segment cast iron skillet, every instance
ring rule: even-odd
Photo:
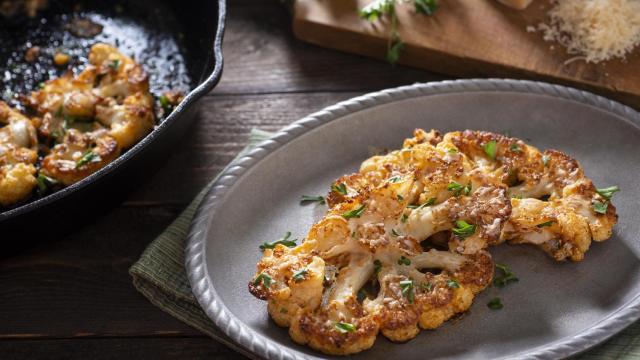
[[[225,0],[171,1],[148,0],[99,2],[51,0],[48,8],[32,19],[21,16],[7,19],[0,16],[0,94],[4,100],[19,106],[17,94],[27,94],[42,81],[61,75],[63,71],[52,64],[52,54],[59,49],[73,56],[72,67],[75,71],[84,65],[90,44],[100,41],[111,43],[143,65],[150,75],[151,91],[157,96],[167,89],[181,89],[187,96],[166,119],[159,119],[156,128],[136,145],[104,168],[75,184],[43,197],[36,197],[25,203],[9,209],[0,209],[0,239],[41,230],[48,232],[76,228],[87,218],[121,201],[130,189],[152,175],[184,134],[195,115],[195,102],[218,83],[222,70],[221,46],[224,28]],[[68,31],[68,24],[75,18],[88,19],[104,26],[101,34],[93,38],[79,38]],[[24,61],[25,50],[34,45],[41,47],[41,55],[35,64]]]

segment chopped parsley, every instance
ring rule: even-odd
[[[335,329],[342,333],[355,332],[356,330],[356,326],[350,323],[343,322],[339,322],[334,325]]]
[[[89,163],[95,162],[99,162],[102,160],[100,156],[92,151],[93,150],[88,150],[76,163],[76,168],[82,167],[83,166]]]
[[[455,148],[449,148],[447,151],[448,153],[453,154],[458,152],[459,151]]]
[[[165,115],[170,113],[173,109],[173,105],[170,100],[166,95],[161,95],[158,99],[161,106]]]
[[[490,140],[492,141],[487,142],[483,147],[485,153],[490,159],[495,160],[497,152],[497,142],[494,140]]]
[[[453,279],[451,279],[446,282],[447,286],[452,289],[458,288],[460,287],[459,283],[455,280]]]
[[[299,282],[305,280],[306,276],[308,273],[307,269],[305,268],[302,269],[294,273],[292,277],[295,282]]]
[[[435,204],[436,200],[435,196],[434,198],[430,198],[424,203],[420,205],[408,205],[407,207],[411,209],[421,209],[427,206],[431,206]]]
[[[403,265],[407,266],[411,265],[411,260],[405,257],[406,256],[401,256],[401,258],[397,261],[398,265]]]
[[[495,265],[497,270],[502,273],[499,277],[495,277],[493,283],[499,287],[503,287],[507,285],[511,282],[516,282],[520,280],[514,275],[507,266],[502,264],[496,263]]]
[[[596,189],[596,192],[600,195],[607,200],[611,200],[612,197],[614,193],[618,192],[620,190],[618,186],[610,186],[612,187],[602,188]]]
[[[396,183],[400,181],[401,179],[401,177],[399,176],[395,176],[393,177],[388,179],[388,181],[392,183]]]
[[[302,205],[308,203],[316,202],[322,205],[324,205],[326,202],[325,198],[322,196],[314,196],[302,195],[301,197],[300,204]]]
[[[467,223],[467,222],[463,220],[459,220],[454,224],[456,225],[452,230],[453,234],[462,239],[463,239],[470,236],[474,234],[476,229],[476,225]]]
[[[359,207],[353,210],[348,211],[342,214],[342,215],[345,219],[354,218],[360,218],[365,209],[365,205],[364,204]]]
[[[279,244],[289,247],[294,247],[298,244],[296,244],[297,239],[294,239],[290,240],[291,232],[286,232],[286,233],[283,238],[280,239],[270,243],[269,242],[265,242],[259,246],[260,250],[264,251],[266,249],[273,249]]]
[[[400,219],[402,223],[406,223],[407,219],[408,221],[408,216],[405,214],[404,213],[401,217],[401,219]]]
[[[454,181],[453,181],[447,185],[447,190],[453,192],[455,196],[459,196],[460,194],[469,195],[471,191],[471,184],[463,185]]]
[[[542,228],[550,226],[555,222],[553,220],[549,220],[551,221],[544,222],[535,226],[539,227],[537,228]]]
[[[116,70],[118,70],[120,64],[120,60],[119,59],[115,59],[108,65],[111,69]]]
[[[601,202],[599,201],[594,201],[593,204],[593,208],[595,212],[601,214],[605,214],[607,213],[608,205],[608,201]]]
[[[401,290],[402,295],[410,302],[408,303],[413,303],[414,301],[414,285],[412,280],[404,280],[399,282]]]
[[[332,191],[335,192],[339,193],[343,195],[347,195],[347,189],[345,184],[344,183],[340,183],[338,184],[333,184],[331,188]]]
[[[510,150],[514,152],[521,152],[521,150],[518,144],[516,143],[517,144],[513,144],[510,146]]]
[[[268,274],[264,273],[260,273],[255,279],[253,283],[257,287],[261,282],[265,288],[268,288],[275,282]]]
[[[377,275],[381,271],[382,265],[380,261],[380,260],[375,259],[377,260],[374,260],[374,273]]]
[[[503,304],[501,303],[501,299],[498,297],[496,297],[492,299],[487,303],[487,307],[488,307],[493,310],[498,310],[503,308]]]
[[[39,173],[36,180],[37,180],[37,185],[38,191],[37,189],[38,194],[42,196],[43,195],[48,191],[50,187],[58,184],[59,182],[56,180],[45,175],[41,173]]]
[[[401,235],[394,229],[392,229],[392,235],[397,237]]]
[[[403,201],[404,199],[404,197],[402,195],[398,194],[397,193],[397,198],[399,201]]]

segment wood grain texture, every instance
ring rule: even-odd
[[[88,339],[80,341],[63,339],[57,340],[44,340],[0,341],[0,352],[3,360],[67,360],[72,358],[97,360],[124,359],[147,359],[162,360],[166,359],[213,360],[238,360],[247,358],[207,338],[115,338],[113,339]]]
[[[547,1],[536,1],[524,11],[510,9],[494,1],[460,0],[439,1],[440,7],[433,17],[417,15],[411,6],[397,6],[399,32],[406,46],[399,63],[458,76],[473,77],[482,76],[528,78],[565,84],[596,92],[634,106],[640,106],[640,51],[628,55],[626,61],[614,60],[598,64],[588,64],[583,61],[565,62],[572,57],[560,45],[543,41],[541,34],[527,32],[527,26],[535,26],[544,20],[546,12],[550,5]],[[385,58],[390,23],[384,20],[371,23],[358,17],[358,11],[372,0],[297,0],[294,5],[293,29],[297,37],[309,42],[327,47],[378,58]]]

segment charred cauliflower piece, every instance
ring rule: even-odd
[[[542,153],[534,147],[526,144],[520,140],[493,133],[467,130],[463,132],[453,132],[445,135],[442,143],[449,141],[453,144],[474,163],[472,172],[477,173],[491,183],[500,182],[509,187],[508,192],[511,198],[513,213],[504,227],[499,239],[513,243],[527,243],[537,245],[557,260],[569,259],[573,261],[582,260],[592,241],[602,241],[611,237],[613,227],[617,221],[615,207],[610,203],[612,193],[599,191],[586,176],[576,160],[557,150],[547,150]]]
[[[89,65],[75,77],[70,71],[61,77],[46,82],[40,90],[32,93],[26,103],[43,118],[37,130],[42,137],[50,139],[55,145],[42,162],[42,172],[65,185],[71,185],[103,167],[117,157],[122,151],[134,145],[153,129],[154,123],[153,99],[149,91],[148,78],[141,66],[110,45],[99,43],[92,46],[88,56]]]
[[[29,119],[10,107],[5,103],[0,101],[0,206],[8,206],[17,203],[29,197],[37,183],[35,175],[37,170],[34,165],[37,160],[37,140],[35,127]]]
[[[40,171],[45,175],[58,181],[65,185],[70,185],[81,180],[105,166],[116,158],[119,154],[119,148],[115,139],[108,135],[105,130],[101,130],[83,133],[74,129],[68,129],[62,142],[53,147],[50,152],[42,161],[42,166]]]

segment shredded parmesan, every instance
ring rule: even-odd
[[[622,59],[640,43],[640,0],[553,0],[553,6],[548,13],[548,23],[542,23],[538,25],[538,30],[542,30],[545,41],[555,41],[566,47],[569,54],[576,54],[581,56],[571,60],[582,59],[589,63],[596,63],[616,58]]]

